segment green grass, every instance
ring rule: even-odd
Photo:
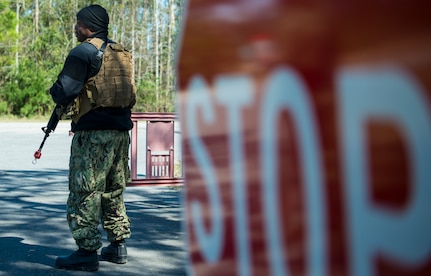
[[[21,117],[16,116],[12,115],[0,115],[0,122],[41,122],[48,121],[50,116],[35,116],[31,118]]]

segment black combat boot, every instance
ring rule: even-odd
[[[56,263],[56,268],[61,269],[71,270],[92,271],[97,271],[99,268],[99,263],[98,258],[97,251],[88,251],[80,248],[80,249],[74,252],[68,256],[61,256],[57,258]]]
[[[102,248],[100,259],[103,261],[108,261],[113,263],[122,264],[126,263],[127,261],[127,251],[124,239],[120,241],[111,242],[109,246]]]

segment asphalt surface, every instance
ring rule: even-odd
[[[54,133],[49,137],[42,151],[42,157],[36,164],[32,164],[34,152],[38,149],[44,135],[40,128],[46,123],[30,122],[0,122],[0,275],[87,275],[91,274],[106,275],[186,275],[186,257],[182,224],[181,187],[158,186],[144,187],[128,187],[125,193],[125,200],[128,214],[132,222],[132,238],[126,241],[129,259],[127,264],[120,265],[107,262],[100,262],[100,270],[95,273],[59,270],[54,267],[57,256],[70,254],[77,248],[68,228],[65,211],[68,192],[67,181],[70,144],[72,137],[68,135],[69,122],[61,122]],[[105,234],[102,229],[104,246],[108,245]]]

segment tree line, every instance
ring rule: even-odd
[[[74,28],[76,21],[76,13],[82,8],[91,4],[100,4],[100,1],[71,0],[2,0],[0,4],[0,114],[21,117],[43,116],[52,112],[53,102],[48,90],[60,72],[67,54],[78,43],[74,34]],[[175,75],[174,60],[184,0],[108,0],[101,3],[110,16],[109,38],[122,44],[133,53],[133,58],[138,100],[134,111],[172,112],[175,108]]]

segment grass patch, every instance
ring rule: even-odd
[[[20,117],[13,115],[1,115],[0,117],[0,121],[3,122],[48,122],[50,116],[36,116],[29,118],[24,117]]]

